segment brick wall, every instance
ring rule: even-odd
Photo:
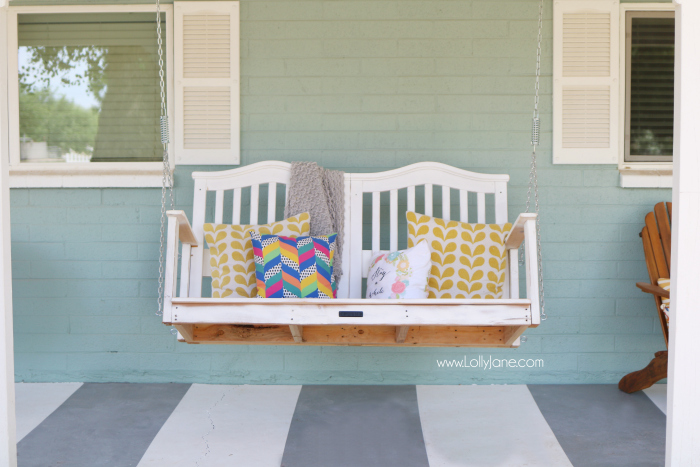
[[[160,192],[156,189],[13,189],[12,202],[16,369],[18,381],[185,381],[243,383],[329,383],[614,382],[625,373],[642,367],[664,345],[651,298],[637,291],[633,282],[647,279],[638,232],[644,215],[659,200],[670,200],[670,190],[620,189],[614,166],[552,166],[551,156],[551,5],[549,1],[544,25],[540,181],[548,320],[527,333],[529,340],[519,349],[495,350],[221,346],[179,344],[154,314],[157,284]],[[310,160],[350,171],[376,171],[430,159],[477,171],[511,175],[509,204],[512,217],[524,207],[529,161],[529,130],[533,97],[537,2],[529,0],[365,1],[268,1],[241,1],[242,163],[247,164],[263,160]],[[438,369],[435,360],[479,355],[543,358],[545,369],[497,371]],[[191,168],[176,169],[176,203],[190,214],[192,198]]]

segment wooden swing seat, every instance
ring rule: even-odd
[[[467,223],[469,215],[468,192],[476,194],[477,222],[486,223],[486,195],[493,195],[493,215],[489,222],[507,223],[507,175],[478,174],[438,163],[424,162],[385,172],[345,174],[345,244],[343,252],[344,274],[338,286],[338,299],[329,300],[309,299],[201,298],[203,277],[211,276],[208,251],[204,244],[203,226],[205,222],[223,223],[225,192],[232,191],[232,224],[240,224],[244,197],[249,200],[250,224],[275,222],[283,217],[277,208],[277,186],[289,184],[290,163],[270,161],[221,172],[194,172],[195,187],[192,226],[183,211],[169,211],[164,292],[163,323],[177,328],[180,340],[188,343],[324,345],[495,347],[518,347],[524,330],[540,325],[539,308],[535,214],[526,213],[519,216],[506,240],[507,260],[503,299],[453,299],[385,300],[362,298],[362,281],[366,276],[372,252],[398,250],[398,219],[406,214],[399,211],[399,190],[406,190],[406,210],[416,211],[416,186],[424,186],[424,214],[432,216],[434,185],[442,187],[441,218],[450,219],[453,206],[451,189],[458,190],[458,219]],[[518,247],[525,242],[526,298],[519,297]],[[268,190],[266,220],[259,223],[261,187]],[[363,249],[363,225],[371,217],[371,249]],[[389,219],[380,217],[382,192],[389,192]],[[207,192],[214,192],[213,219],[207,219]],[[380,231],[388,227],[389,250],[380,249]],[[370,216],[363,218],[363,197],[367,192],[371,198]],[[177,274],[179,255],[182,259],[179,284]]]

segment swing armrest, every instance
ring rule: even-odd
[[[638,288],[645,292],[665,298],[670,298],[670,291],[667,290],[659,286],[641,282],[637,282],[636,285]]]
[[[505,243],[506,249],[518,249],[525,239],[525,230],[526,222],[531,221],[536,221],[537,215],[534,213],[521,213],[513,224],[510,232],[506,238]]]
[[[515,284],[516,295],[511,295],[511,298],[518,298],[518,267],[517,250],[524,243],[525,272],[526,280],[526,296],[531,302],[532,319],[531,326],[535,327],[540,324],[539,270],[537,246],[536,223],[537,215],[534,213],[522,213],[518,217],[505,241],[506,250],[509,250],[510,262],[510,276],[511,284]]]
[[[180,242],[196,247],[199,245],[185,213],[181,210],[166,211],[166,214],[169,219],[175,219],[179,229],[179,238]]]
[[[168,219],[167,242],[165,254],[165,268],[163,274],[163,322],[169,326],[173,321],[173,314],[172,299],[176,296],[178,261],[179,263],[179,243],[183,244],[183,264],[189,264],[189,253],[184,253],[191,251],[187,248],[197,247],[198,243],[197,239],[184,212],[180,210],[172,210],[165,213]],[[187,282],[188,278],[183,274],[182,280]]]

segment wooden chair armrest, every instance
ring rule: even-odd
[[[167,218],[176,218],[179,228],[179,239],[182,243],[197,247],[198,243],[190,224],[184,211],[179,210],[166,211]]]
[[[537,215],[534,213],[521,213],[516,220],[512,227],[510,232],[506,238],[505,243],[506,249],[512,249],[519,248],[522,243],[523,243],[525,235],[524,230],[526,222],[530,220],[536,220]]]
[[[650,293],[654,295],[657,295],[664,298],[670,298],[670,292],[667,290],[657,285],[647,284],[649,283],[636,282],[636,286],[646,293]]]

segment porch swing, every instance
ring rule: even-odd
[[[168,131],[162,53],[160,20],[157,27],[160,62],[161,108],[161,141],[163,145],[163,172],[159,293],[159,309],[163,323],[176,329],[180,341],[193,344],[338,345],[454,347],[519,347],[521,334],[528,328],[537,326],[545,319],[538,210],[536,151],[539,141],[539,118],[538,107],[543,6],[540,2],[534,110],[533,114],[531,166],[525,213],[519,215],[506,239],[506,268],[503,299],[362,299],[362,280],[366,278],[372,253],[380,251],[380,224],[388,224],[390,252],[398,249],[398,224],[405,212],[399,212],[399,191],[406,200],[407,211],[416,211],[416,191],[424,190],[424,215],[433,216],[433,189],[441,190],[441,217],[451,220],[452,189],[458,193],[460,221],[468,222],[469,193],[475,193],[478,223],[486,223],[486,195],[493,196],[493,212],[488,216],[500,224],[508,222],[507,175],[480,174],[433,162],[422,162],[382,173],[345,173],[345,245],[342,258],[344,270],[336,299],[222,298],[202,297],[203,278],[211,276],[210,257],[204,243],[204,227],[210,192],[214,192],[213,223],[222,224],[226,192],[232,192],[232,224],[241,224],[241,212],[249,211],[251,224],[257,223],[262,190],[267,190],[267,223],[282,220],[277,214],[278,186],[283,185],[288,193],[290,177],[290,163],[270,161],[219,172],[193,172],[194,194],[192,225],[183,211],[173,210],[172,181],[168,158]],[[365,194],[371,197],[371,250],[363,247],[363,199]],[[526,278],[525,297],[520,297],[518,253],[522,245]],[[389,192],[389,219],[382,223],[380,195]],[[250,204],[243,205],[244,189]],[[534,200],[534,213],[529,213],[532,196]],[[170,210],[165,211],[169,192]],[[178,265],[180,272],[178,293]]]

